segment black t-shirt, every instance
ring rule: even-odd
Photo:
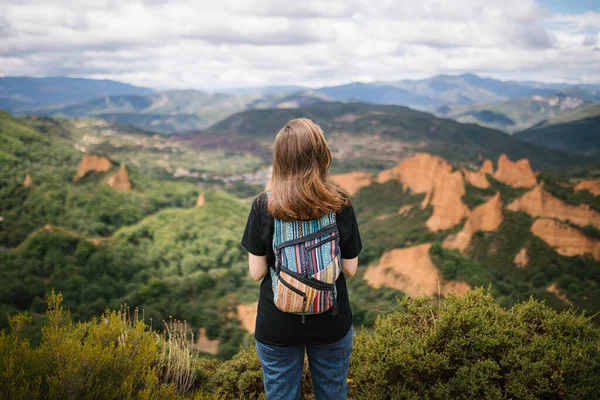
[[[255,338],[260,342],[273,345],[327,344],[336,342],[342,339],[351,327],[352,321],[352,314],[348,298],[345,276],[341,273],[336,281],[337,296],[339,309],[335,315],[329,310],[320,314],[306,315],[305,324],[302,323],[302,316],[281,311],[274,305],[271,275],[269,271],[261,283],[255,334]],[[244,248],[251,253],[258,256],[267,256],[267,264],[269,268],[273,268],[275,264],[275,256],[272,246],[274,230],[274,218],[268,214],[266,206],[267,195],[263,193],[254,200],[241,243]],[[362,248],[361,240],[353,207],[351,205],[336,214],[336,221],[340,237],[340,249],[342,258],[349,259],[357,257]]]

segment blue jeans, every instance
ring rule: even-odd
[[[347,391],[347,375],[353,340],[353,327],[340,341],[330,344],[322,345],[272,346],[256,341],[257,352],[263,368],[264,386],[266,395],[268,400],[295,400],[300,399],[300,390],[305,350],[308,357],[314,392],[316,400],[329,400],[346,399]]]

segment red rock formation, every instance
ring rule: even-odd
[[[589,237],[578,230],[570,226],[551,219],[542,218],[535,221],[531,228],[531,232],[540,238],[550,246],[554,248],[557,253],[566,256],[577,256],[590,255],[597,260],[600,260],[600,240]]]
[[[200,207],[204,205],[205,203],[205,197],[203,192],[200,192],[197,199],[196,207]]]
[[[495,231],[503,220],[502,207],[502,203],[500,197],[500,193],[496,193],[494,197],[485,203],[475,208],[468,218],[463,228],[458,234],[449,237],[443,242],[444,247],[459,249],[462,252],[466,250],[473,235],[478,231]]]
[[[83,177],[86,173],[90,171],[94,171],[105,172],[111,169],[113,165],[106,157],[89,154],[84,154],[84,155],[81,161],[77,172],[73,178],[74,182]]]
[[[494,178],[508,185],[518,188],[526,188],[535,186],[537,182],[536,176],[531,169],[530,164],[528,159],[522,159],[516,162],[512,162],[506,155],[502,154],[499,158],[498,163],[498,168],[494,175]]]
[[[399,209],[398,214],[403,216],[407,216],[414,207],[413,205],[404,205]]]
[[[451,292],[462,294],[471,288],[467,283],[459,281],[445,281],[431,259],[429,253],[430,243],[407,248],[391,250],[383,254],[377,265],[370,266],[365,272],[364,279],[372,286],[376,288],[384,286],[399,290],[411,297],[418,297],[424,295],[434,296],[439,293],[445,295]]]
[[[588,191],[595,196],[596,196],[600,195],[600,180],[581,180],[574,188],[575,191],[586,190]]]
[[[107,183],[114,189],[120,191],[131,191],[131,185],[128,176],[126,168],[124,164],[121,164],[119,169],[117,173],[110,178]]]
[[[526,248],[522,248],[515,256],[513,260],[513,262],[517,267],[522,268],[526,267],[528,265],[529,259]]]
[[[540,217],[555,218],[564,221],[570,220],[570,222],[583,227],[589,224],[594,226],[600,229],[600,214],[590,209],[588,205],[580,205],[576,206],[567,204],[561,200],[551,195],[540,186],[536,186],[534,189],[526,193],[521,197],[513,201],[507,208],[512,211],[523,211],[534,217]]]
[[[491,160],[488,159],[484,160],[484,161],[480,170],[481,173],[493,175],[494,171],[493,164]]]
[[[197,339],[194,346],[198,350],[210,354],[217,355],[219,350],[220,339],[216,338],[209,338],[206,336],[206,332],[205,328],[199,328]]]
[[[547,291],[551,293],[554,293],[556,296],[567,304],[572,306],[573,302],[570,300],[563,294],[560,291],[557,287],[556,283],[553,283],[547,287],[546,290]]]
[[[484,189],[489,187],[490,184],[485,173],[480,171],[472,171],[462,167],[461,172],[462,172],[466,182],[473,186]]]
[[[336,184],[348,192],[348,194],[352,195],[356,194],[362,187],[368,186],[373,182],[374,178],[373,174],[364,172],[349,172],[351,173],[332,175],[330,176],[331,180]]]
[[[258,303],[254,303],[237,305],[236,310],[237,316],[239,319],[243,328],[249,332],[254,333],[255,329],[257,313],[257,309]]]
[[[402,184],[405,189],[409,189],[414,193],[426,195],[420,207],[424,208],[431,204],[433,208],[433,214],[427,222],[427,227],[432,231],[448,229],[458,224],[469,212],[467,206],[462,203],[462,197],[465,193],[464,181],[459,171],[452,172],[452,166],[443,158],[424,153],[419,153],[414,156],[404,160],[392,168],[381,172],[377,176],[377,182],[382,183],[391,180],[396,180]]]
[[[31,187],[33,183],[30,174],[28,173],[25,178],[23,184],[24,187],[27,188]]]

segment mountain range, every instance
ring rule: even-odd
[[[356,101],[373,104],[404,105],[415,109],[428,111],[463,122],[470,122],[510,132],[526,129],[548,118],[592,102],[600,101],[600,85],[586,84],[577,85],[506,81],[466,74],[457,76],[439,75],[428,79],[365,83],[356,82],[335,86],[316,88],[297,86],[272,86],[232,89],[213,94],[191,89],[187,90],[156,91],[113,82],[66,78],[0,78],[0,108],[19,115],[48,115],[66,117],[96,116],[137,126],[144,129],[165,133],[178,133],[205,128],[234,113],[250,109],[277,108],[294,108],[327,101]]]

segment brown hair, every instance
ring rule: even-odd
[[[339,211],[350,203],[349,195],[342,189],[338,187],[329,180],[328,173],[332,161],[331,152],[328,146],[321,128],[308,118],[300,118],[289,121],[277,134],[274,146],[272,178],[269,187],[271,194],[268,200],[268,213],[274,217],[285,221],[317,219],[327,213],[334,211]]]

